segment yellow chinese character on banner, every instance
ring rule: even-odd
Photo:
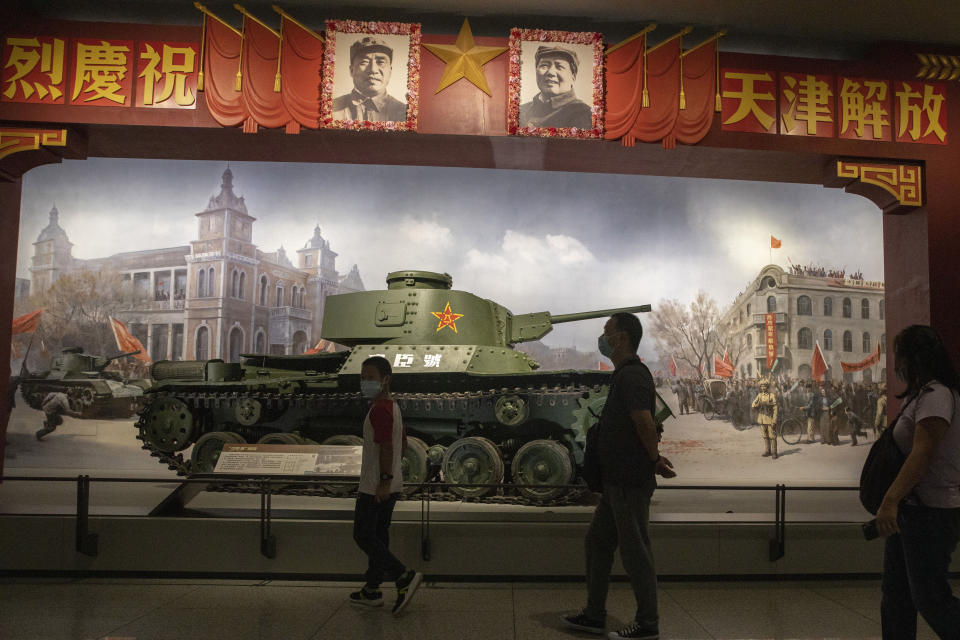
[[[898,138],[902,138],[906,132],[912,140],[916,141],[933,133],[941,142],[945,141],[946,133],[940,122],[942,105],[945,98],[943,94],[934,93],[934,86],[925,83],[923,95],[912,89],[909,83],[903,81],[903,90],[896,92],[899,104]],[[926,115],[928,119],[928,126],[921,136],[920,132],[922,115]],[[912,101],[922,97],[922,105]]]
[[[831,114],[830,101],[833,95],[828,83],[818,79],[813,75],[808,74],[805,78],[799,81],[790,75],[784,76],[784,81],[789,88],[784,90],[784,95],[791,107],[782,113],[782,117],[787,131],[793,131],[798,121],[806,123],[806,134],[816,136],[819,123],[832,123],[833,119]]]
[[[11,48],[10,56],[3,68],[15,67],[15,73],[5,81],[9,84],[2,94],[11,101],[17,96],[18,86],[21,90],[23,99],[28,100],[36,93],[41,101],[49,95],[52,101],[58,100],[64,93],[57,86],[63,82],[64,53],[64,40],[55,38],[50,42],[41,42],[36,38],[10,38],[6,42]],[[39,73],[45,76],[46,83],[37,81],[35,72],[39,63]],[[34,79],[26,78],[32,74]]]
[[[123,88],[120,83],[125,78],[127,69],[127,54],[129,47],[121,45],[112,45],[102,39],[99,45],[77,44],[77,61],[73,92],[71,100],[75,101],[81,92],[92,94],[84,98],[84,103],[103,98],[119,104],[125,104],[127,96],[119,93]]]
[[[887,98],[887,83],[880,81],[864,81],[863,85],[849,78],[844,78],[840,93],[842,122],[840,133],[845,134],[853,124],[857,138],[864,138],[864,127],[872,127],[872,138],[881,140],[883,127],[889,125],[888,113],[883,104]],[[861,88],[867,89],[867,96],[863,95]]]
[[[191,47],[173,47],[163,44],[162,56],[149,44],[144,43],[146,50],[140,54],[140,58],[147,61],[147,65],[138,76],[144,78],[143,105],[150,105],[166,101],[173,95],[176,103],[182,106],[188,106],[194,103],[193,93],[186,85],[187,74],[194,72],[195,52]],[[163,82],[162,88],[155,96],[155,88],[162,78]]]
[[[730,98],[740,100],[737,109],[723,124],[728,125],[742,121],[749,115],[753,115],[764,129],[768,129],[774,120],[774,117],[765,112],[757,102],[762,101],[774,101],[774,97],[770,92],[758,93],[753,83],[763,81],[770,82],[772,79],[769,73],[725,72],[725,79],[739,80],[743,83],[740,91],[723,91],[723,98]]]

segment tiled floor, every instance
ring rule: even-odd
[[[427,582],[401,618],[392,618],[388,608],[368,610],[350,606],[345,597],[357,585],[344,583],[237,580],[34,579],[10,578],[0,580],[0,638],[7,640],[162,640],[222,639],[237,640],[352,640],[434,640],[528,640],[596,637],[563,629],[559,616],[579,608],[584,600],[583,584],[503,583],[459,584]],[[692,639],[825,638],[879,638],[879,585],[876,581],[664,582],[659,593],[662,638]],[[608,603],[611,629],[630,618],[633,597],[626,583],[614,583]],[[919,639],[936,638],[921,619]]]

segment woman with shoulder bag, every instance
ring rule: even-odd
[[[915,639],[918,611],[940,638],[960,638],[960,601],[953,595],[947,576],[952,554],[960,537],[960,383],[948,352],[937,332],[928,326],[913,325],[900,332],[894,340],[895,371],[898,378],[907,387],[899,396],[906,406],[893,426],[893,438],[907,458],[885,495],[877,513],[877,530],[886,540],[882,586],[881,620],[884,639],[909,640]]]

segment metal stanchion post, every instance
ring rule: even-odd
[[[271,532],[271,523],[272,489],[269,478],[261,479],[260,487],[261,491],[261,509],[260,526],[261,536],[260,545],[262,555],[273,560],[276,556],[276,538]]]
[[[89,532],[89,511],[90,479],[89,475],[79,475],[77,481],[76,531],[76,551],[94,558],[98,555],[98,535]]]
[[[777,484],[775,490],[775,537],[769,541],[769,558],[771,562],[778,560],[785,556],[785,512],[786,486],[783,484]]]
[[[432,486],[432,481],[427,484],[427,490],[425,496],[421,495],[421,534],[420,538],[421,546],[421,558],[425,561],[429,561],[431,557],[430,540],[430,513]]]

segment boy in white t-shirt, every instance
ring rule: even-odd
[[[383,595],[379,588],[383,580],[394,580],[397,588],[397,598],[392,613],[397,616],[409,603],[424,575],[414,570],[409,570],[389,551],[389,528],[394,507],[402,489],[402,454],[407,440],[399,408],[390,394],[389,386],[392,372],[389,362],[381,356],[373,356],[363,362],[361,370],[361,394],[372,403],[363,422],[363,442],[361,475],[355,509],[353,537],[358,546],[368,555],[369,563],[365,576],[366,584],[358,591],[350,594],[350,602],[366,606],[383,606]]]

